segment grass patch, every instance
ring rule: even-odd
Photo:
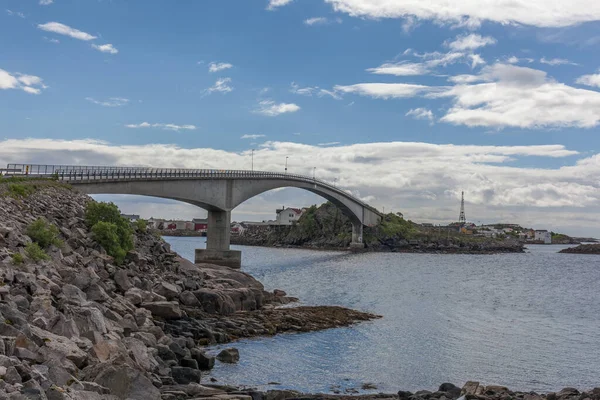
[[[16,265],[20,265],[24,263],[24,257],[19,253],[13,253],[11,257],[14,264]]]
[[[138,219],[134,224],[136,231],[142,233],[147,231],[147,227],[148,225],[146,220],[142,219]]]
[[[33,261],[37,262],[38,261],[46,260],[50,260],[50,256],[36,243],[34,242],[30,242],[32,243],[27,244],[25,248],[25,253],[29,259],[30,258]]]
[[[36,191],[36,187],[33,185],[27,185],[16,183],[8,183],[8,195],[15,198],[23,198],[27,197],[32,194]]]
[[[43,249],[46,249],[52,245],[58,246],[62,246],[62,242],[58,237],[59,232],[58,228],[54,225],[50,223],[44,218],[39,218],[27,227],[26,234],[36,243]]]

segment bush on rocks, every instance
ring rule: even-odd
[[[16,265],[20,265],[24,263],[24,257],[19,253],[13,253],[11,257],[14,264]]]
[[[25,253],[27,257],[36,262],[39,261],[45,260],[49,260],[51,258],[46,253],[37,243],[33,242],[30,243],[25,246]]]
[[[8,185],[8,193],[11,197],[20,198],[28,197],[30,195],[34,192],[35,192],[35,186],[20,184],[16,183],[12,183]]]
[[[32,240],[34,242],[38,244],[40,248],[45,249],[52,245],[59,246],[63,243],[58,237],[59,232],[58,228],[54,225],[50,223],[44,218],[39,218],[27,227],[26,233]]]
[[[114,257],[117,264],[122,264],[128,251],[133,250],[133,231],[128,220],[122,217],[118,208],[114,203],[91,202],[87,204],[85,216],[86,225],[91,229],[95,239],[106,251],[110,256]]]

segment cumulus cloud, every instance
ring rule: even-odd
[[[241,136],[241,139],[256,139],[261,138],[267,136],[263,134],[243,134],[245,135]]]
[[[424,108],[415,108],[417,109],[412,109],[408,111],[405,115],[406,116],[411,116],[416,119],[433,121],[434,120],[434,116],[432,111]]]
[[[579,157],[578,153],[561,145],[495,146],[461,145],[406,142],[363,143],[330,147],[286,142],[268,142],[254,151],[255,168],[268,171],[282,171],[282,161],[290,154],[294,154],[293,173],[312,176],[314,166],[317,170],[317,177],[332,182],[337,177],[338,185],[363,198],[369,196],[372,205],[379,208],[395,209],[416,220],[436,220],[447,223],[456,220],[459,211],[460,191],[466,191],[468,218],[494,218],[501,213],[514,213],[514,221],[528,220],[542,228],[548,228],[548,212],[553,214],[552,220],[566,219],[570,215],[589,215],[589,221],[580,218],[584,225],[598,230],[598,212],[600,208],[600,184],[597,177],[600,173],[600,155],[596,154],[571,162],[572,157]],[[250,151],[235,152],[206,148],[186,148],[165,144],[131,145],[116,145],[92,140],[11,139],[0,141],[0,166],[9,163],[50,163],[135,166],[172,167],[181,168],[250,169]],[[563,167],[556,168],[515,167],[514,162],[522,157],[562,158]],[[262,204],[256,204],[249,212],[273,212],[272,208],[264,209]],[[270,198],[270,192],[259,198],[259,203]],[[300,201],[296,193],[285,201]],[[321,201],[311,197],[312,202]]]
[[[209,72],[212,73],[224,70],[229,69],[233,67],[233,65],[229,63],[220,63],[213,62],[209,63]]]
[[[587,0],[581,0],[549,2],[545,0],[501,0],[488,2],[484,5],[478,0],[464,0],[460,1],[446,0],[406,0],[400,1],[378,0],[325,0],[325,2],[331,4],[336,11],[346,13],[354,17],[379,18],[403,18],[412,17],[424,20],[432,20],[438,23],[462,26],[469,28],[478,27],[483,20],[503,24],[520,24],[541,27],[563,27],[577,25],[582,23],[600,20],[600,3]]]
[[[596,74],[583,75],[576,80],[576,83],[588,86],[591,86],[600,87],[600,73]]]
[[[271,10],[272,11],[280,7],[290,4],[293,0],[269,0],[269,2],[267,6],[267,10]]]
[[[41,77],[19,73],[10,73],[0,68],[0,90],[15,89],[19,89],[31,94],[40,94],[42,90],[47,88]]]
[[[112,97],[106,100],[102,101],[97,100],[91,97],[86,97],[85,99],[90,102],[99,105],[106,107],[117,107],[124,106],[128,104],[130,100],[125,98],[116,97]]]
[[[455,51],[471,51],[485,46],[494,44],[497,42],[495,38],[488,36],[484,37],[478,34],[471,34],[467,35],[461,35],[457,36],[455,40],[451,42],[446,42],[446,46]]]
[[[47,23],[38,25],[38,28],[45,31],[63,35],[71,37],[79,40],[88,41],[96,39],[97,37],[85,32],[76,29],[58,22],[49,22]]]
[[[208,94],[215,92],[226,93],[232,92],[234,87],[230,86],[231,80],[232,82],[231,78],[219,78],[212,87],[209,88],[204,91]]]
[[[112,54],[116,54],[119,52],[118,51],[112,44],[108,44],[100,45],[92,44],[92,47],[97,50],[106,53]]]
[[[124,127],[135,129],[144,128],[156,128],[166,130],[176,131],[185,130],[195,130],[198,128],[194,125],[182,125],[159,123],[153,123],[144,122],[137,124],[128,124]]]
[[[281,114],[288,113],[292,113],[296,112],[300,110],[299,106],[293,103],[276,103],[271,100],[264,100],[259,102],[259,108],[254,112],[267,116],[277,116]]]
[[[421,96],[431,98],[451,98],[452,106],[439,121],[460,125],[502,128],[506,127],[531,128],[554,127],[573,127],[588,128],[596,126],[600,123],[600,92],[575,88],[556,81],[548,76],[544,71],[507,64],[498,63],[482,69],[478,75],[461,75],[448,78],[456,85],[452,86],[437,87],[400,83],[362,83],[346,86],[335,86],[335,90],[344,93],[353,93],[380,99],[403,98]]]

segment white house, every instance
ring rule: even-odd
[[[288,208],[282,207],[282,209],[276,209],[276,225],[291,225],[299,220],[302,214],[302,210],[297,208]]]
[[[535,233],[534,240],[543,242],[545,244],[551,244],[552,242],[551,233],[546,230],[536,230]]]

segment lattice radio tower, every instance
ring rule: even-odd
[[[465,224],[466,222],[465,212],[464,207],[464,190],[462,193],[461,202],[461,206],[459,218],[459,223],[461,224]]]

